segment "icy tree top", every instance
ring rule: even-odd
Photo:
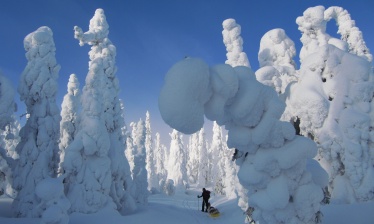
[[[335,18],[338,28],[338,32],[341,36],[342,40],[347,42],[349,46],[349,52],[353,53],[359,56],[364,58],[370,62],[372,61],[372,56],[364,41],[362,33],[359,28],[355,26],[355,21],[351,19],[350,15],[347,10],[340,7],[333,6],[327,9],[324,14],[324,18],[328,21]]]
[[[295,46],[293,41],[288,37],[283,29],[274,29],[269,31],[261,38],[260,47],[258,58],[261,67],[266,66],[272,66],[277,65],[291,67],[295,68],[295,63],[292,58],[296,55],[296,51]]]
[[[26,105],[29,106],[40,100],[42,98],[53,98],[57,92],[57,80],[60,67],[57,63],[55,57],[55,45],[53,39],[53,35],[52,30],[48,27],[44,26],[39,28],[35,31],[27,35],[24,40],[24,47],[26,51],[26,56],[28,63],[21,76],[20,84],[18,90],[21,96],[21,100],[25,100]]]
[[[234,67],[237,66],[244,66],[251,67],[246,54],[243,50],[243,40],[241,36],[240,37],[241,31],[241,26],[233,19],[227,19],[222,23],[223,29],[222,33],[223,37],[223,41],[226,47],[227,53],[227,59],[225,63],[230,65]]]
[[[102,42],[108,36],[109,32],[109,26],[106,20],[105,14],[103,9],[96,9],[95,14],[91,20],[90,19],[89,29],[87,32],[83,33],[82,29],[80,27],[76,26],[74,28],[75,32],[74,37],[80,41],[79,45],[82,46],[86,43],[90,45],[96,45],[98,42]]]

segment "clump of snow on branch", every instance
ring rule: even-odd
[[[243,50],[243,40],[241,36],[240,37],[241,31],[241,26],[233,19],[227,19],[222,23],[223,29],[222,33],[223,37],[223,41],[226,47],[227,53],[226,52],[227,59],[225,63],[230,65],[233,67],[240,66],[244,66],[251,67],[246,54]]]
[[[181,70],[175,70],[174,72],[172,67],[171,71],[165,76],[165,88],[162,89],[160,93],[159,104],[159,108],[162,117],[166,122],[175,124],[175,129],[182,130],[187,134],[192,134],[201,128],[204,122],[204,104],[207,102],[211,95],[211,91],[209,78],[209,68],[203,61],[195,62],[193,67],[190,67],[190,64],[181,62],[180,66],[186,66]],[[190,71],[189,74],[196,74],[195,76],[190,78],[189,76],[185,75],[183,71]],[[187,116],[192,118],[195,122],[191,122],[185,119]],[[179,105],[176,107],[170,109],[170,103]],[[173,90],[173,94],[165,90],[169,89],[169,88]],[[190,94],[185,94],[186,91]]]
[[[290,123],[279,121],[286,105],[280,101],[275,91],[270,88],[259,83],[250,68],[241,66],[230,69],[222,65],[222,72],[217,65],[216,70],[236,77],[238,81],[238,87],[235,94],[221,106],[215,109],[225,110],[217,115],[217,120],[221,120],[228,131],[228,147],[237,148],[236,162],[240,167],[238,175],[241,184],[245,187],[248,198],[248,205],[254,209],[252,216],[256,221],[268,223],[310,223],[314,221],[319,211],[320,203],[323,198],[322,188],[314,182],[311,173],[306,170],[307,160],[313,158],[317,152],[316,144],[309,139],[295,135],[295,131]],[[211,82],[216,72],[206,69],[208,66],[201,59],[187,58],[174,65],[166,75],[166,79],[159,98],[161,115],[170,126],[184,132],[196,132],[202,127],[201,120],[204,114],[199,115],[184,113],[182,118],[176,115],[185,108],[193,105],[197,111],[204,111],[205,104],[195,102],[200,99],[193,96],[189,90],[193,90],[208,94],[202,99],[207,99],[206,104],[214,98],[214,92],[201,89],[196,89],[200,86],[195,81],[196,76],[210,76]],[[180,82],[179,77],[185,82],[182,90],[178,88]],[[180,98],[174,98],[170,100],[169,95],[176,96],[178,93]],[[178,118],[184,120],[186,125],[182,125]],[[213,83],[206,83],[208,89]],[[231,88],[231,87],[222,83],[223,87]],[[305,195],[311,196],[305,201]],[[190,68],[195,68],[192,72]]]
[[[22,101],[24,101],[27,107],[27,111],[30,115],[20,133],[21,141],[17,146],[16,150],[19,154],[19,158],[14,169],[13,175],[14,179],[13,186],[18,192],[17,198],[13,202],[13,206],[16,216],[23,217],[39,217],[41,213],[40,207],[34,206],[41,202],[35,195],[35,188],[37,184],[45,178],[55,175],[59,159],[58,157],[59,124],[61,119],[58,107],[56,104],[57,83],[58,73],[61,67],[56,63],[55,54],[55,48],[52,30],[45,26],[39,28],[25,37],[24,42],[24,47],[26,51],[27,65],[22,74],[18,90]]]

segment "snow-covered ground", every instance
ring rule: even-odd
[[[197,223],[198,224],[207,224],[212,223],[217,224],[222,223],[244,223],[244,215],[237,205],[237,201],[234,199],[229,200],[225,197],[213,195],[210,200],[213,206],[219,209],[221,216],[217,218],[210,218],[207,213],[201,212],[201,199],[198,200],[196,196],[201,193],[200,189],[192,188],[185,192],[178,192],[173,196],[168,196],[161,194],[150,195],[148,205],[140,208],[133,214],[125,216],[121,216],[117,211],[109,210],[104,209],[97,213],[88,215],[75,213],[70,216],[70,224],[81,224],[85,223],[98,224],[149,223],[159,223],[166,224],[170,223],[187,224]],[[326,224],[374,224],[374,202],[369,203],[343,205],[331,204],[323,207],[322,211],[324,215],[323,223]],[[11,218],[11,204],[12,200],[1,196],[0,201],[0,224],[39,224],[41,219],[19,218]]]

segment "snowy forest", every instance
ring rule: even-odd
[[[227,59],[223,64],[209,65],[203,59],[187,57],[171,66],[165,77],[158,104],[162,119],[174,130],[166,137],[152,129],[151,114],[144,110],[144,118],[125,124],[125,103],[119,97],[120,86],[117,78],[116,47],[110,40],[109,27],[103,9],[97,9],[89,23],[89,29],[85,32],[79,26],[74,27],[74,37],[80,46],[89,45],[88,72],[84,81],[71,74],[61,106],[56,99],[60,66],[55,58],[56,50],[52,30],[44,25],[24,38],[27,63],[21,75],[17,91],[27,108],[26,121],[22,126],[16,114],[15,91],[4,73],[0,75],[0,198],[11,198],[11,218],[4,221],[36,219],[42,223],[68,224],[72,214],[94,214],[104,210],[114,211],[125,217],[146,209],[151,195],[161,195],[170,198],[194,189],[209,188],[214,195],[233,201],[244,215],[238,218],[243,223],[324,223],[322,207],[334,204],[359,204],[374,202],[374,77],[371,54],[365,43],[362,33],[346,9],[339,7],[316,6],[307,9],[296,20],[301,36],[302,47],[299,51],[300,67],[294,59],[297,53],[294,43],[282,29],[273,29],[264,34],[259,44],[258,59],[261,68],[254,72],[243,48],[244,41],[241,35],[241,26],[233,19],[223,20],[222,33]],[[340,39],[330,36],[326,31],[326,23],[335,21]],[[206,134],[207,127],[212,132],[211,139]],[[212,127],[205,124],[206,120],[212,121]]]

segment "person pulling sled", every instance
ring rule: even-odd
[[[203,198],[202,203],[202,210],[200,211],[205,212],[203,211],[208,212],[208,207],[210,195],[210,191],[209,191],[204,188],[201,190],[203,190],[202,195],[199,196],[199,195],[196,197],[200,198],[202,197]],[[204,209],[205,207],[205,211]]]

